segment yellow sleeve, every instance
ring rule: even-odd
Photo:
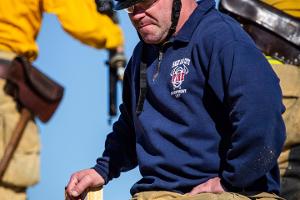
[[[96,7],[94,0],[44,0],[44,8],[46,12],[54,14],[57,16],[64,30],[75,38],[88,45],[92,46],[96,48],[103,48],[112,49],[123,45],[124,41],[122,31],[120,27],[112,22],[112,21],[108,16],[98,13]]]
[[[264,2],[284,12],[285,12],[290,15],[295,17],[300,18],[300,0],[261,0]]]
[[[38,47],[35,40],[40,29],[41,24],[42,20],[42,12],[41,5],[39,0],[28,0],[24,1],[16,0],[1,0],[0,3],[0,51],[6,51],[25,56],[31,61],[35,60],[37,56],[38,52]]]

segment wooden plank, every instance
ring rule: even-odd
[[[84,200],[103,200],[103,191],[102,187],[97,187],[99,188],[90,188],[85,192],[83,193],[81,198]],[[71,200],[66,196],[66,192],[65,195],[65,200]]]

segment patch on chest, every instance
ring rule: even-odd
[[[188,67],[190,63],[190,59],[188,58],[184,58],[177,60],[172,63],[172,70],[170,74],[171,78],[171,83],[173,87],[172,86],[171,96],[176,96],[174,97],[178,98],[183,94],[187,93],[187,89],[182,88],[182,85],[185,80],[186,77],[189,72],[189,71]]]

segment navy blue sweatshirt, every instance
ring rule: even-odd
[[[233,19],[216,11],[214,0],[202,0],[196,9],[175,37],[163,46],[151,45],[141,42],[136,46],[131,59],[126,69],[124,83],[123,102],[120,107],[121,115],[113,127],[113,132],[108,135],[102,157],[98,158],[94,169],[101,174],[107,183],[113,178],[118,177],[120,173],[132,169],[138,165],[142,178],[131,188],[131,194],[144,191],[164,190],[182,193],[190,192],[192,188],[214,177],[220,177],[223,185],[228,191],[262,191],[278,193],[279,189],[279,173],[276,161],[281,151],[285,136],[285,128],[281,115],[284,109],[281,99],[281,92],[278,79],[270,66],[250,38]],[[141,59],[141,51],[143,44],[146,48],[147,76],[148,89],[143,109],[140,115],[136,114],[137,101],[139,96],[139,71]]]

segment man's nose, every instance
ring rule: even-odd
[[[145,11],[144,9],[139,7],[140,6],[135,6],[133,12],[129,14],[129,16],[133,21],[137,21],[145,16]]]

